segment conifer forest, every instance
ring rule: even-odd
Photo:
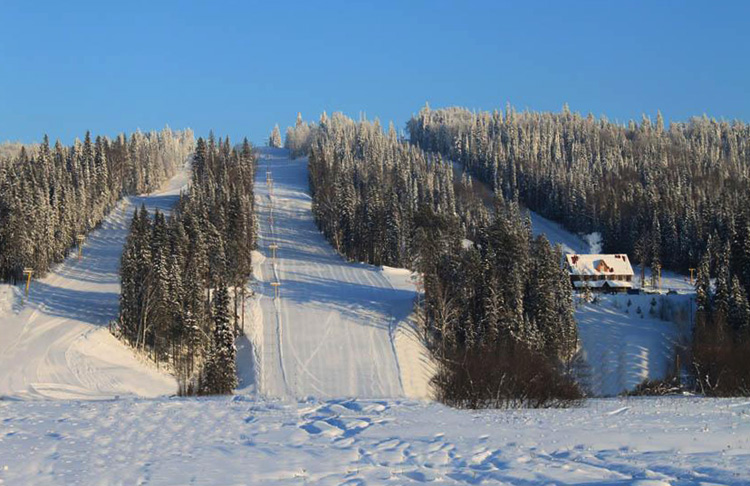
[[[750,95],[750,2],[740,0],[660,2],[523,1],[231,2],[70,2],[3,0],[0,33],[0,486],[67,486],[276,485],[750,486]]]

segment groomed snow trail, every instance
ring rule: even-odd
[[[109,333],[106,325],[118,315],[120,286],[118,273],[122,249],[134,209],[144,204],[150,210],[169,211],[176,202],[180,192],[187,185],[189,170],[185,166],[161,190],[149,195],[125,198],[106,218],[99,228],[89,234],[83,249],[83,258],[79,261],[75,252],[42,279],[32,281],[29,298],[21,305],[22,291],[15,290],[15,309],[0,314],[0,396],[33,399],[95,399],[123,395],[156,396],[176,392],[176,381],[168,374],[158,370],[138,357]]]
[[[256,185],[256,199],[259,218],[259,252],[264,256],[257,259],[255,267],[261,310],[260,329],[250,330],[258,358],[258,390],[264,396],[289,398],[312,396],[323,398],[357,397],[362,398],[400,397],[404,395],[400,367],[422,368],[426,361],[418,346],[406,345],[397,350],[396,330],[406,322],[413,308],[415,289],[405,278],[388,278],[393,273],[374,266],[346,262],[331,248],[314,223],[308,186],[306,159],[290,160],[287,150],[262,149],[260,154]],[[280,299],[275,299],[271,282],[280,282]],[[278,244],[277,256],[274,260],[270,244]],[[273,181],[272,188],[266,182],[268,170]],[[252,363],[239,362],[240,372]]]

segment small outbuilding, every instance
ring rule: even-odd
[[[633,287],[634,271],[626,254],[566,254],[566,260],[573,288],[577,290],[588,288],[594,291],[613,292],[626,292]]]

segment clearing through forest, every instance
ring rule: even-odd
[[[320,398],[343,397],[374,398],[427,395],[428,359],[410,324],[416,291],[408,271],[347,262],[335,252],[316,227],[312,213],[308,184],[306,158],[291,160],[286,149],[260,149],[255,189],[259,226],[258,252],[253,256],[257,289],[256,316],[246,328],[255,347],[257,388],[262,395],[287,398],[313,396]],[[255,365],[244,352],[245,359],[238,360],[239,376],[248,376],[246,370]],[[279,282],[279,298],[274,298],[273,282]],[[275,260],[271,247],[278,244]],[[250,383],[242,383],[240,387],[247,388]]]

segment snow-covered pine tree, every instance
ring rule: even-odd
[[[745,333],[750,330],[750,304],[738,278],[733,276],[729,299],[728,323],[737,333]]]
[[[236,368],[236,347],[229,312],[229,293],[226,285],[222,281],[214,293],[212,308],[213,312],[214,329],[211,347],[205,366],[204,377],[202,382],[204,394],[231,394],[237,385]]]
[[[280,130],[278,124],[274,126],[268,142],[269,146],[273,148],[282,148],[283,145]]]
[[[698,312],[705,314],[703,315],[710,313],[712,309],[712,296],[710,280],[710,258],[708,252],[706,252],[701,259],[697,271],[695,289],[696,287],[696,300]]]

